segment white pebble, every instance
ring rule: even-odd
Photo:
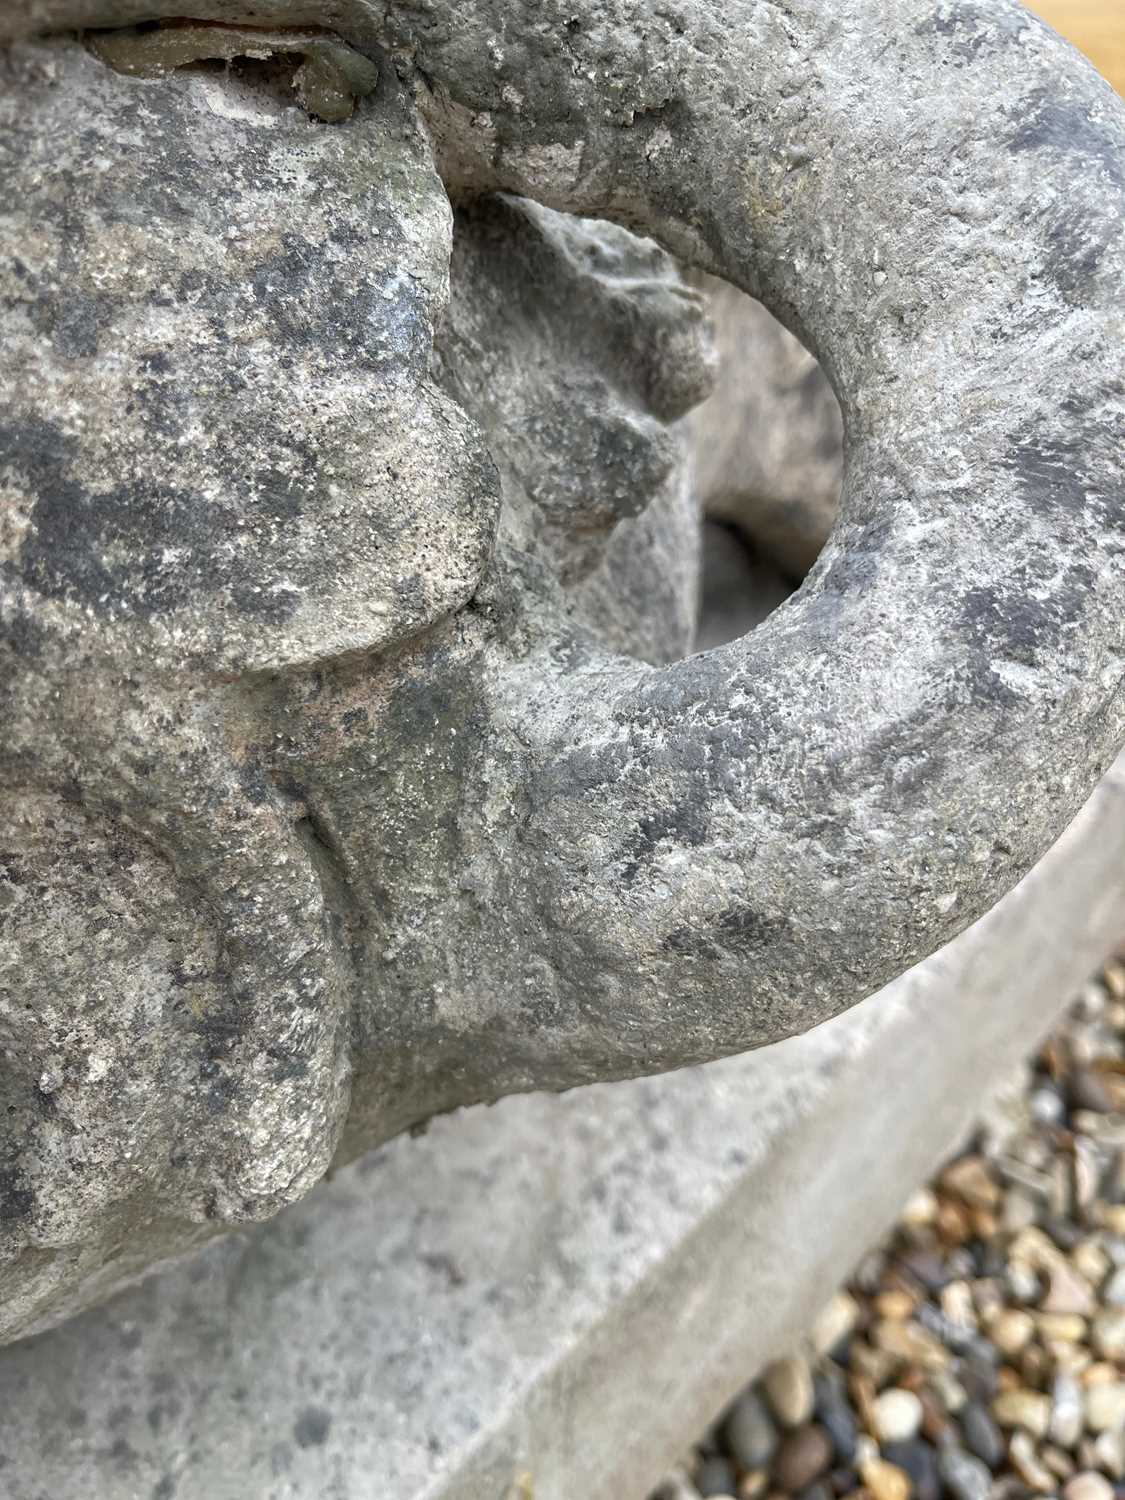
[[[906,1442],[911,1440],[918,1434],[924,1414],[920,1400],[913,1392],[898,1388],[891,1388],[879,1394],[874,1403],[873,1414],[877,1436],[882,1444]]]
[[[1095,1471],[1086,1471],[1076,1475],[1067,1482],[1063,1490],[1064,1500],[1114,1500],[1114,1490],[1112,1485],[1100,1474]]]

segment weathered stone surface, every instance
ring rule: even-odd
[[[274,61],[177,69],[159,79],[119,76],[73,41],[19,44],[6,62],[0,105],[3,195],[3,619],[4,1078],[4,1329],[11,1336],[223,1226],[272,1214],[337,1161],[456,1103],[663,1068],[742,1049],[815,1025],[869,992],[984,911],[1058,834],[1121,740],[1123,112],[1090,71],[1016,5],[971,6],[808,4],[792,17],[754,5],[594,3],[512,25],[508,4],[236,7],[211,1],[197,15],[331,27],[372,54],[381,82],[339,125],[313,123]],[[697,312],[652,250],[502,202],[466,213],[470,300],[447,314],[452,220],[442,182],[462,201],[496,188],[624,222],[764,300],[816,350],[842,401],[850,446],[841,520],[802,592],[745,641],[669,665],[691,610],[668,541],[686,521],[674,447],[663,429],[706,384]],[[490,269],[490,233],[569,289],[602,287],[564,335],[535,331],[516,268]],[[4,29],[141,19],[164,8],[9,5]],[[502,384],[549,348],[559,370],[528,396]],[[491,306],[499,344],[494,385],[456,362],[482,357]],[[653,633],[645,576],[670,619]],[[598,425],[590,369],[611,385]],[[588,377],[567,405],[566,374],[584,365]]]
[[[755,1371],[796,1345],[839,1278],[896,1218],[906,1195],[967,1132],[990,1084],[1024,1058],[1082,980],[1121,937],[1125,897],[1125,760],[1045,862],[986,918],[932,959],[829,1025],[756,1054],[655,1079],[507,1100],[436,1122],[424,1139],[402,1138],[343,1171],[273,1223],[241,1233],[50,1333],[0,1351],[0,1470],[4,1500],[252,1500],[585,1500],[644,1496]],[[992,1475],[953,1443],[941,1461],[951,1496],[987,1500]]]

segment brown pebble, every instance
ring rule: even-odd
[[[877,1393],[874,1381],[868,1376],[854,1373],[849,1379],[848,1384],[849,1393],[862,1427],[874,1438],[876,1432],[875,1402]]]
[[[1086,1318],[1075,1314],[1040,1312],[1034,1317],[1040,1337],[1046,1341],[1070,1344],[1083,1342],[1087,1329]]]
[[[1033,1387],[1043,1384],[1051,1373],[1052,1361],[1047,1351],[1037,1344],[1031,1344],[1020,1357],[1020,1372],[1025,1385]]]
[[[870,1380],[876,1388],[881,1388],[890,1379],[896,1368],[898,1362],[893,1355],[881,1349],[876,1349],[864,1340],[855,1339],[849,1347],[849,1367],[854,1373]]]
[[[834,1455],[832,1442],[824,1428],[815,1423],[810,1423],[787,1434],[778,1448],[773,1464],[773,1475],[775,1483],[787,1492],[798,1492],[811,1484],[829,1468]]]
[[[1022,1309],[1004,1309],[989,1326],[989,1339],[1007,1357],[1017,1357],[1026,1347],[1034,1336],[1035,1324],[1031,1315]]]
[[[1022,1428],[1038,1439],[1046,1435],[1050,1419],[1051,1405],[1050,1398],[1041,1392],[1022,1388],[1003,1392],[997,1396],[992,1405],[993,1415],[1002,1428]]]
[[[1040,1457],[1047,1468],[1061,1480],[1067,1480],[1073,1476],[1075,1471],[1075,1464],[1070,1455],[1060,1448],[1050,1444],[1046,1444],[1040,1450]]]
[[[936,1446],[941,1446],[948,1438],[952,1430],[952,1426],[937,1394],[928,1386],[922,1386],[917,1392],[923,1411],[921,1433]]]
[[[942,1197],[939,1201],[939,1205],[935,1223],[939,1235],[945,1244],[956,1247],[964,1244],[973,1236],[973,1227],[969,1210],[966,1205],[951,1197]]]
[[[1060,1037],[1051,1037],[1045,1042],[1040,1051],[1040,1059],[1055,1082],[1060,1082],[1065,1076],[1069,1068],[1068,1050]]]
[[[881,1292],[874,1300],[875,1311],[880,1318],[898,1321],[905,1321],[912,1317],[917,1303],[917,1298],[907,1291],[895,1288]]]
[[[1050,1471],[1040,1460],[1031,1437],[1026,1431],[1020,1430],[1013,1434],[1009,1447],[1009,1458],[1013,1467],[1023,1480],[1033,1489],[1041,1493],[1050,1494],[1057,1488],[1056,1480]]]
[[[768,1486],[769,1476],[767,1471],[763,1470],[745,1472],[739,1482],[737,1494],[739,1500],[759,1500],[765,1493]]]
[[[950,1352],[932,1335],[918,1324],[911,1322],[899,1322],[888,1319],[876,1324],[872,1332],[873,1341],[877,1347],[894,1356],[904,1363],[915,1364],[927,1370],[944,1369],[951,1363]]]
[[[978,1239],[985,1241],[991,1241],[997,1236],[999,1226],[997,1217],[992,1211],[977,1207],[970,1207],[970,1217],[974,1236]]]
[[[1088,1068],[1076,1068],[1070,1075],[1067,1081],[1067,1091],[1072,1107],[1088,1110],[1099,1113],[1108,1113],[1113,1110],[1114,1104],[1112,1095],[1099,1074]]]
[[[1001,1191],[983,1158],[977,1155],[966,1155],[951,1164],[941,1173],[940,1182],[942,1187],[955,1194],[971,1206],[986,1209],[994,1208],[1000,1203]]]
[[[912,1489],[912,1482],[909,1476],[903,1469],[882,1459],[877,1458],[866,1463],[861,1472],[865,1487],[870,1491],[874,1500],[910,1500]]]

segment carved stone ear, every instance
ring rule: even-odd
[[[515,55],[501,40],[501,4],[456,5],[435,34],[412,33],[447,171],[464,185],[499,184],[581,212],[616,215],[761,298],[808,340],[830,373],[845,414],[848,459],[841,518],[819,563],[799,593],[748,639],[655,672],[618,659],[537,656],[512,677],[511,719],[529,752],[524,859],[545,931],[604,1066],[648,1069],[754,1045],[805,1028],[865,995],[983,913],[1051,843],[1090,791],[1125,733],[1122,529],[1125,512],[1125,114],[1108,87],[1014,0],[979,7],[859,0],[766,11],[752,3],[678,5],[674,22],[631,10],[617,37],[592,7],[568,7],[571,25],[529,28]]]

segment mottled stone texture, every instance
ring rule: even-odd
[[[330,26],[378,65],[380,82],[340,124],[312,121],[285,57],[195,64],[154,79],[116,74],[72,38],[17,44],[5,61],[0,103],[1,690],[6,734],[0,754],[3,1332],[9,1337],[61,1316],[149,1262],[298,1198],[328,1165],[450,1106],[532,1087],[560,1088],[738,1051],[809,1027],[858,1000],[982,913],[1037,858],[1088,793],[1125,731],[1121,581],[1125,119],[1109,89],[1019,6],[849,0],[547,3],[237,5],[199,1],[198,18]],[[491,193],[615,220],[759,297],[819,355],[844,408],[848,448],[841,518],[803,590],[748,639],[684,661],[691,609],[691,520],[672,422],[706,391],[710,366],[699,306],[653,247]],[[31,2],[5,8],[0,34],[155,17],[176,5]]]

